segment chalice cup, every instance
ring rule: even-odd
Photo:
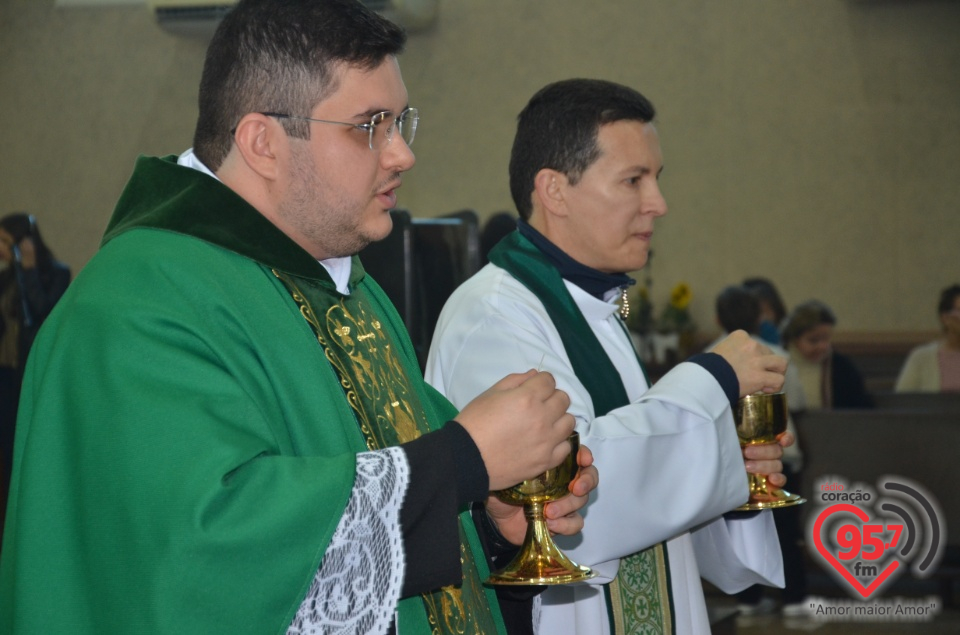
[[[533,479],[524,481],[512,487],[494,492],[501,501],[510,504],[523,506],[528,525],[525,537],[519,552],[505,567],[491,574],[486,582],[501,585],[554,585],[571,583],[589,579],[597,574],[590,569],[577,564],[571,560],[557,547],[550,534],[544,515],[544,507],[546,503],[562,498],[569,493],[568,487],[578,471],[579,434],[574,432],[569,438],[571,449],[569,456],[559,465],[539,475]]]
[[[776,443],[786,431],[788,414],[786,396],[783,392],[769,394],[759,393],[746,396],[738,401],[735,413],[736,428],[741,446]],[[769,509],[797,505],[807,501],[802,497],[771,485],[765,475],[749,473],[749,497],[748,502],[735,509],[743,511]]]

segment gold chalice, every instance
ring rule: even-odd
[[[783,392],[769,394],[759,393],[743,397],[738,401],[735,413],[736,430],[742,447],[749,445],[776,443],[786,431],[788,414],[786,396]],[[749,497],[748,502],[735,509],[743,511],[786,507],[806,502],[805,498],[769,484],[766,476],[749,473]]]
[[[551,585],[572,583],[592,578],[597,574],[590,569],[574,563],[556,546],[547,527],[544,515],[544,504],[562,498],[569,493],[568,487],[578,472],[579,435],[575,432],[569,438],[572,452],[564,462],[531,480],[524,481],[510,488],[493,492],[502,502],[515,505],[523,505],[528,524],[524,541],[517,555],[502,569],[491,574],[487,581],[492,584],[511,585]]]

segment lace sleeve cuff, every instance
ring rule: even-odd
[[[404,579],[405,562],[400,523],[400,511],[409,481],[409,469],[405,453],[397,447],[357,454],[356,480],[348,504],[328,546],[319,569],[286,635],[304,635],[334,632],[353,633],[386,633],[392,621]]]

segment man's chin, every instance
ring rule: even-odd
[[[388,209],[382,215],[378,216],[376,224],[370,228],[365,237],[368,243],[373,242],[378,242],[387,238],[390,234],[393,228],[393,219]]]
[[[370,228],[362,235],[357,236],[357,241],[349,255],[355,255],[371,244],[382,241],[390,235],[393,226],[392,219],[387,215],[389,220],[386,228],[379,227],[375,228]]]

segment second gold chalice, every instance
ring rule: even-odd
[[[493,492],[501,501],[515,505],[523,505],[528,524],[524,541],[517,555],[502,569],[491,574],[487,581],[491,584],[508,585],[548,585],[565,584],[590,579],[597,574],[590,569],[574,563],[557,547],[550,534],[544,515],[544,504],[562,498],[569,493],[568,487],[578,472],[579,435],[574,433],[569,438],[572,452],[560,465],[543,473],[531,480],[524,481],[510,488]]]
[[[783,392],[769,394],[761,393],[745,396],[739,400],[734,414],[737,432],[741,446],[776,443],[786,431],[788,414],[786,396]],[[769,509],[797,505],[807,501],[802,497],[771,485],[764,475],[749,473],[749,497],[748,502],[735,509],[743,511]]]

